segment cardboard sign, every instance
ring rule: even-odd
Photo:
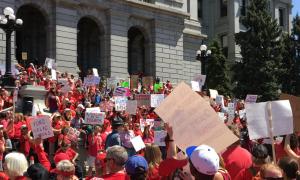
[[[206,75],[203,75],[199,74],[194,77],[194,81],[199,82],[200,87],[203,86],[204,86],[206,79]]]
[[[185,149],[190,146],[193,145],[197,146],[202,144],[206,144],[214,148],[218,152],[220,152],[239,139],[228,129],[224,123],[220,121],[218,115],[210,105],[200,96],[195,92],[186,84],[182,82],[176,87],[170,95],[154,110],[164,121],[169,123],[173,128],[174,137],[176,145],[181,149]],[[201,132],[201,136],[199,136],[199,132]]]
[[[158,107],[160,103],[164,100],[165,95],[163,94],[151,94],[151,107]]]
[[[142,85],[145,87],[149,87],[153,86],[154,82],[153,77],[151,76],[146,76],[142,78]]]
[[[100,110],[97,106],[96,108],[87,108],[85,114],[85,124],[100,125],[102,125],[104,121],[105,117],[105,113],[104,112],[100,112]]]
[[[126,106],[126,112],[128,112],[130,114],[135,115],[137,110],[137,101],[135,100],[128,100]]]
[[[30,124],[31,126],[32,132],[35,139],[38,138],[46,139],[54,136],[52,129],[51,123],[49,117],[50,116],[40,115],[42,116],[37,116],[33,117],[33,119]]]
[[[145,148],[146,147],[141,137],[142,136],[137,136],[135,137],[130,140],[136,152],[137,152]]]
[[[127,97],[116,96],[118,97],[115,97],[115,110],[118,111],[125,111],[126,109],[126,107],[128,99]]]
[[[158,145],[159,146],[166,146],[165,139],[167,135],[167,132],[162,130],[163,131],[154,131],[154,144]]]
[[[135,94],[135,100],[137,100],[137,105],[140,106],[144,106],[142,105],[149,106],[150,106],[151,95],[149,94]]]
[[[99,77],[98,70],[99,69],[93,68],[92,69],[93,75],[97,77]]]
[[[96,76],[86,76],[88,77],[84,77],[84,86],[91,86],[98,85],[100,82],[100,77]]]
[[[257,95],[252,95],[248,94],[246,97],[246,98],[245,102],[248,103],[256,103],[257,99]]]
[[[224,96],[220,95],[217,95],[215,99],[216,104],[221,105],[221,107],[224,107]]]
[[[129,97],[130,95],[130,89],[128,88],[121,87],[117,87],[115,90],[113,95],[116,96],[124,96]]]
[[[209,89],[210,97],[214,99],[217,97],[218,93],[218,91],[217,90]]]
[[[56,70],[55,69],[51,69],[51,79],[53,80],[57,80],[56,75]]]
[[[55,60],[50,58],[46,58],[45,62],[45,66],[50,69],[56,69],[55,64]]]
[[[112,111],[114,106],[114,103],[110,101],[106,102],[108,101],[102,101],[99,106],[100,106],[100,110],[103,112],[105,112]]]
[[[67,135],[70,140],[74,142],[77,142],[80,134],[80,130],[79,132],[77,129],[70,127]]]
[[[191,81],[191,86],[193,91],[200,92],[201,92],[201,87],[202,87],[199,82],[200,81]]]
[[[260,103],[248,103],[245,105],[246,111],[247,122],[248,126],[249,136],[251,140],[269,137],[269,131],[268,131],[270,128],[269,123],[269,119],[267,111],[267,102],[264,102]],[[290,104],[288,100],[283,100],[279,101],[274,101],[270,102],[271,104],[272,123],[273,129],[273,136],[277,136],[289,134],[293,133],[293,119],[292,110]]]
[[[130,78],[130,88],[133,89],[138,89],[139,77],[139,75],[131,75]]]
[[[280,100],[289,100],[290,102],[293,114],[293,119],[294,131],[296,132],[300,132],[300,97],[290,95],[286,94],[281,94],[280,96]]]

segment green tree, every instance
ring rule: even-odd
[[[252,0],[247,10],[246,16],[241,18],[241,23],[245,26],[246,30],[235,34],[236,43],[240,46],[241,50],[242,60],[236,63],[233,68],[234,72],[234,80],[236,84],[234,91],[238,98],[244,98],[248,94],[255,94],[259,95],[259,100],[262,101],[274,100],[278,98],[278,90],[281,85],[281,80],[279,77],[283,70],[282,65],[283,44],[281,38],[282,32],[275,19],[272,19],[267,7],[267,0]]]
[[[224,54],[223,53],[222,49],[219,44],[215,39],[210,45],[209,48],[212,52],[211,56],[210,57],[207,62],[207,84],[210,89],[214,89],[218,90],[219,94],[226,95],[231,95],[230,80],[228,73],[228,68],[226,62],[226,58]]]

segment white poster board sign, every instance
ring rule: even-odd
[[[100,125],[102,125],[104,121],[105,116],[105,112],[100,112],[100,108],[96,107],[97,108],[87,108],[85,114],[85,124]]]
[[[53,80],[57,80],[56,75],[56,70],[55,69],[51,69],[51,79]]]
[[[142,136],[137,136],[135,137],[130,140],[136,152],[137,152],[145,148],[145,145],[141,137]]]
[[[197,81],[191,81],[191,86],[193,91],[200,92],[201,92],[201,86],[199,82]]]
[[[246,98],[245,102],[248,103],[256,103],[257,99],[257,95],[252,95],[248,94],[246,97]]]
[[[96,68],[92,68],[93,74],[94,76],[99,77],[98,70]]]
[[[215,99],[216,103],[217,104],[222,106],[220,107],[224,107],[224,96],[222,95],[217,95]]]
[[[55,60],[51,58],[46,58],[45,62],[45,66],[50,69],[55,69],[56,68],[55,65]]]
[[[227,110],[228,114],[228,120],[231,121],[234,119],[235,115],[235,104],[233,103],[228,103],[228,109],[227,107],[228,112]]]
[[[203,86],[204,86],[206,79],[206,75],[199,74],[194,77],[194,81],[199,82],[200,87]]]
[[[159,146],[166,146],[165,139],[167,135],[167,132],[162,130],[163,131],[154,131],[154,144],[158,145]]]
[[[214,99],[215,99],[218,94],[218,91],[217,90],[209,89],[210,97]]]
[[[151,94],[151,107],[158,107],[163,100],[164,100],[165,95],[163,94]]]
[[[126,111],[130,114],[135,115],[136,114],[137,106],[137,101],[135,100],[128,100],[126,106]]]
[[[247,122],[248,126],[249,136],[251,140],[269,137],[269,133],[268,130],[270,129],[269,124],[269,120],[267,106],[267,102],[264,102],[260,103],[249,103],[245,105],[246,111]],[[283,100],[279,101],[274,101],[270,102],[271,104],[272,123],[273,129],[273,136],[277,136],[290,134],[293,133],[293,116],[290,104],[291,103],[287,100]]]
[[[49,117],[50,116],[40,115],[42,116],[37,116],[33,117],[33,119],[30,124],[31,124],[31,127],[33,135],[35,139],[38,138],[46,139],[54,136],[51,124]]]
[[[91,86],[98,85],[100,82],[100,77],[96,76],[86,76],[88,77],[84,77],[84,86]]]
[[[126,109],[126,107],[128,99],[127,97],[120,96],[116,96],[118,97],[115,97],[115,110],[118,111],[125,111]]]

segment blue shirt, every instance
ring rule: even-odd
[[[105,144],[105,149],[106,149],[112,146],[117,145],[121,146],[121,142],[120,135],[117,130],[114,130],[107,136]]]

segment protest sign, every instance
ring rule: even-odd
[[[246,98],[245,102],[248,103],[256,103],[257,99],[257,95],[252,95],[248,94],[246,97]]]
[[[149,87],[153,86],[154,82],[153,77],[151,76],[146,76],[142,78],[142,85],[145,87]]]
[[[130,96],[130,89],[129,88],[121,87],[117,87],[114,92],[114,96],[128,96],[126,97]]]
[[[228,129],[224,123],[220,121],[218,115],[210,105],[204,99],[191,89],[188,85],[184,83],[180,83],[164,101],[154,111],[161,117],[163,121],[169,123],[173,128],[173,132],[176,145],[181,149],[185,149],[192,144],[197,146],[202,144],[206,144],[214,148],[218,152],[220,152],[239,139]],[[199,132],[201,132],[201,136],[199,136]]]
[[[94,76],[86,76],[88,77],[84,77],[84,86],[92,86],[96,85],[100,83],[100,77]]]
[[[269,117],[267,111],[267,102],[263,102],[261,103],[249,103],[245,105],[247,121],[248,126],[249,136],[251,140],[269,137],[269,133],[268,131],[270,128],[268,121]],[[292,112],[290,104],[288,100],[283,100],[279,101],[274,101],[270,102],[271,106],[271,111],[273,131],[273,136],[277,136],[289,134],[293,133],[293,119]]]
[[[114,106],[114,103],[110,101],[102,101],[99,106],[100,106],[100,110],[103,112],[105,112],[112,111]]]
[[[33,119],[30,124],[31,126],[32,132],[35,139],[38,138],[46,139],[54,136],[52,129],[51,123],[49,117],[50,116],[40,115],[42,116],[37,116],[33,117]]]
[[[130,88],[133,89],[137,89],[138,87],[139,79],[139,75],[131,75],[130,78]]]
[[[140,106],[144,106],[142,105],[149,106],[150,106],[151,95],[149,94],[135,94],[135,100],[137,100],[137,105]]]
[[[154,125],[154,121],[155,123],[154,119],[145,119],[141,118],[140,121],[140,128],[143,133],[144,131],[145,126],[149,126],[148,125],[150,126],[150,130]]]
[[[163,131],[154,131],[154,144],[158,145],[159,146],[166,146],[165,139],[167,135],[167,132],[162,130]]]
[[[93,68],[92,69],[93,75],[97,77],[99,77],[98,70],[99,69]]]
[[[164,100],[165,95],[163,94],[151,94],[151,107],[158,107],[160,103]]]
[[[209,89],[210,97],[214,99],[215,99],[218,94],[218,91],[217,90]]]
[[[51,79],[53,80],[57,80],[56,75],[56,70],[55,69],[51,69]]]
[[[17,69],[15,65],[11,65],[11,73],[14,75],[18,75],[19,74],[19,70]],[[0,67],[1,75],[4,75],[6,71],[5,66],[5,64],[0,64]]]
[[[293,116],[294,131],[296,132],[300,132],[300,97],[298,97],[286,94],[281,94],[280,96],[280,100],[289,100],[292,108]]]
[[[50,69],[56,69],[55,66],[55,60],[50,58],[46,58],[45,62],[45,66]]]
[[[105,113],[104,112],[100,112],[100,110],[97,106],[96,108],[87,108],[85,114],[85,124],[100,125],[102,125],[104,121],[105,115]]]
[[[118,96],[116,97],[115,98],[115,110],[118,111],[125,111],[126,109],[126,107],[128,99],[127,97]]]
[[[194,78],[194,81],[199,82],[200,87],[203,86],[204,86],[206,79],[206,75],[197,74]]]
[[[67,79],[58,79],[58,83],[60,83],[62,87],[61,86],[61,90],[63,93],[67,93],[72,90]]]
[[[199,82],[197,81],[191,81],[191,86],[193,91],[200,92],[201,92],[201,86]]]
[[[227,119],[226,118],[225,113],[221,112],[218,112],[219,119],[223,122]]]
[[[228,120],[231,121],[234,119],[235,115],[235,104],[233,103],[228,103],[227,114],[228,112]]]
[[[130,114],[135,115],[137,110],[137,101],[135,100],[128,100],[126,106],[126,112],[128,112]]]
[[[67,136],[71,141],[76,142],[77,142],[80,134],[80,130],[79,132],[77,129],[70,127],[68,132]]]
[[[137,152],[145,148],[146,147],[141,137],[142,136],[137,136],[135,137],[130,140],[136,152]]]
[[[221,105],[221,107],[224,107],[224,96],[220,95],[217,95],[215,99],[216,104]]]
[[[239,110],[239,115],[240,119],[244,119],[246,116],[246,110],[244,108],[243,110]]]

